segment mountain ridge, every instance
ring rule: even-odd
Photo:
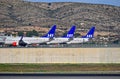
[[[35,2],[30,2],[19,0],[1,0],[0,3],[0,27],[16,27],[21,26],[19,27],[26,26],[34,26],[47,27],[52,25],[55,24],[59,27],[68,28],[72,26],[72,25],[76,25],[79,28],[89,28],[92,26],[96,26],[97,28],[97,30],[108,30],[109,27],[109,30],[116,30],[120,31],[120,7],[108,5],[94,4],[70,2],[57,2],[53,3]]]

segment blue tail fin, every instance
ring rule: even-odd
[[[93,38],[94,36],[95,27],[92,27],[85,36],[82,36],[82,38]]]
[[[56,28],[56,25],[53,25],[53,26],[46,35],[42,36],[43,37],[51,38],[54,37],[55,32]]]
[[[62,36],[68,38],[72,38],[74,35],[75,29],[76,31],[76,26],[72,26],[69,31],[68,31],[66,35]]]

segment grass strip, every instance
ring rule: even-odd
[[[0,72],[74,72],[89,71],[120,71],[120,64],[113,64],[115,63],[109,64],[92,64],[94,63],[85,64],[81,63],[83,64],[68,64],[70,63],[65,64],[61,63],[60,65],[59,63],[55,64],[48,63],[44,64],[43,63],[41,64],[37,64],[31,63],[33,64],[29,64],[21,63],[23,64],[15,63],[13,64],[0,64]]]

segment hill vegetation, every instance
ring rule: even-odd
[[[0,27],[14,27],[31,26],[49,27],[54,24],[55,24],[59,27],[57,28],[68,28],[73,25],[76,25],[78,29],[81,28],[89,28],[92,26],[96,26],[97,28],[97,30],[104,31],[108,30],[108,29],[115,32],[118,31],[120,31],[120,7],[107,5],[102,5],[79,3],[63,2],[65,3],[59,2],[61,3],[50,3],[30,2],[19,0],[0,0]]]

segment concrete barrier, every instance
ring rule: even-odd
[[[0,63],[120,63],[120,48],[0,48]]]

